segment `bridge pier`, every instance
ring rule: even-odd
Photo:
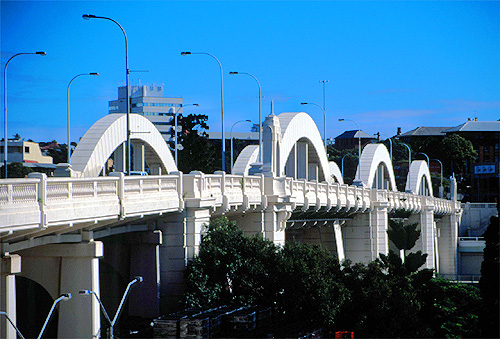
[[[420,213],[411,215],[408,222],[413,223],[418,222],[418,228],[421,232],[420,236],[417,241],[414,247],[411,251],[414,252],[421,250],[423,254],[428,254],[425,263],[421,268],[436,269],[436,261],[435,254],[436,228],[434,220],[434,206],[430,205],[424,204]]]
[[[160,247],[160,307],[162,315],[178,309],[184,288],[184,270],[189,260],[193,258],[198,253],[204,226],[210,223],[210,207],[206,202],[200,199],[193,199],[185,208],[183,212],[167,215],[158,221],[158,227],[162,232],[162,243]]]
[[[372,201],[373,210],[367,213],[362,213],[354,215],[353,219],[347,221],[343,228],[342,233],[345,257],[355,263],[368,263],[376,259],[380,253],[387,255],[389,248],[389,242],[387,233],[388,225],[388,211],[389,203],[385,201]]]
[[[333,220],[335,221],[320,222],[322,221],[316,222],[312,221],[304,223],[303,227],[291,227],[286,230],[286,240],[289,241],[293,240],[301,243],[321,246],[333,255],[337,256],[339,262],[342,262],[345,258],[342,240],[341,225],[339,220]]]
[[[21,273],[21,256],[14,254],[11,255],[7,254],[0,259],[0,310],[5,312],[14,324],[16,324],[16,293],[15,274]],[[4,315],[0,315],[0,338],[13,339],[17,339],[17,334],[15,328],[10,323]]]
[[[461,218],[461,212],[456,212],[452,214],[443,216],[437,223],[437,247],[439,252],[438,273],[448,277],[455,277],[458,271],[457,259],[458,239],[458,228]]]
[[[23,261],[23,267],[21,276],[31,279],[43,286],[54,300],[64,293],[72,293],[72,299],[58,304],[58,326],[57,337],[62,338],[91,338],[97,335],[100,328],[100,306],[95,298],[84,297],[79,295],[79,291],[86,289],[92,290],[99,294],[99,259],[103,254],[103,244],[99,241],[92,241],[82,243],[52,244],[35,247],[19,251]],[[26,293],[26,291],[17,291],[17,293]]]

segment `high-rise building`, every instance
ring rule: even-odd
[[[131,106],[131,113],[141,114],[153,123],[160,132],[166,141],[171,140],[170,128],[174,125],[174,113],[182,114],[182,108],[183,98],[163,97],[163,86],[154,85],[137,85],[129,86]],[[126,86],[120,86],[118,89],[118,100],[109,101],[109,113],[126,113]]]

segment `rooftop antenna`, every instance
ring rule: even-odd
[[[274,115],[274,102],[275,101],[271,100],[271,115]]]

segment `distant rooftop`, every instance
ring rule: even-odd
[[[445,135],[445,131],[450,129],[450,127],[427,127],[421,126],[423,127],[418,127],[412,130],[399,135],[401,137],[425,136],[427,137],[430,136],[437,136],[444,137]]]
[[[445,133],[458,132],[500,132],[500,121],[481,121],[471,120],[473,121],[468,121],[460,125],[446,130]]]
[[[351,131],[346,131],[340,135],[335,138],[336,139],[349,139],[353,138],[370,139],[376,139],[376,137],[368,134],[362,131],[354,130],[349,130]],[[359,135],[358,133],[359,131]]]

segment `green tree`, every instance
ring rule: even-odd
[[[499,216],[492,216],[488,227],[483,235],[485,240],[485,246],[481,268],[480,289],[483,302],[483,308],[481,314],[481,327],[482,337],[499,338],[499,288],[500,262],[499,257],[500,245]]]
[[[440,147],[440,159],[442,159],[443,165],[451,170],[457,174],[465,176],[467,174],[466,167],[469,164],[477,157],[477,152],[473,148],[473,143],[457,134],[453,134],[448,136],[441,141]]]
[[[207,173],[213,173],[216,169],[216,159],[215,148],[208,139],[208,116],[199,114],[189,114],[188,116],[178,116],[178,126],[181,126],[181,132],[178,133],[178,143],[182,145],[183,149],[178,152],[178,167],[181,172],[188,173],[194,170],[198,170]],[[176,147],[174,142],[170,142],[172,148]],[[170,133],[174,134],[173,127]]]
[[[358,164],[358,151],[356,148],[350,149],[338,150],[332,145],[327,145],[327,152],[329,161],[334,161],[339,167],[342,171],[342,160],[344,157],[344,182],[351,185],[355,177]]]
[[[30,168],[26,167],[22,163],[18,162],[14,162],[7,165],[8,178],[24,178],[30,173],[34,171]],[[0,169],[0,174],[1,174],[3,178],[5,173],[4,167],[3,165]]]

